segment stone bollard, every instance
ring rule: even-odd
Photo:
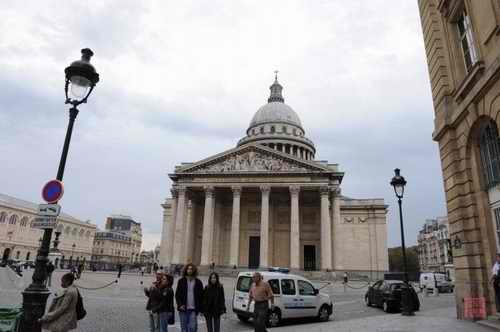
[[[438,287],[434,287],[433,291],[433,295],[435,296],[439,296],[439,291]]]
[[[424,296],[427,297],[428,297],[429,293],[428,295],[428,290],[426,286],[423,287]]]

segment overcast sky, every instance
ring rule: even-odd
[[[316,158],[339,164],[345,175],[342,187],[343,194],[355,198],[384,198],[389,207],[388,219],[389,247],[400,245],[399,221],[394,193],[389,184],[395,167],[400,167],[408,182],[404,203],[407,244],[416,243],[416,233],[426,219],[446,214],[437,143],[432,141],[433,110],[420,22],[416,0],[242,1],[15,1],[3,0],[0,7],[0,193],[41,203],[40,190],[46,181],[55,177],[68,119],[67,107],[64,103],[64,68],[80,57],[80,48],[89,47],[95,52],[92,62],[102,77],[87,104],[81,106],[74,131],[64,179],[65,195],[61,203],[64,211],[82,220],[88,219],[102,227],[107,215],[116,213],[129,214],[143,225],[144,247],[151,250],[160,240],[162,213],[161,203],[170,195],[170,181],[167,176],[178,163],[196,161],[234,147],[244,134],[254,113],[267,100],[275,69],[279,70],[285,101],[299,114],[308,137],[316,143]]]

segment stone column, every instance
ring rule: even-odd
[[[321,270],[332,270],[332,252],[331,229],[331,220],[329,210],[329,196],[330,194],[328,186],[320,187],[321,205]]]
[[[332,217],[333,221],[332,228],[333,254],[333,266],[335,270],[344,270],[344,265],[342,262],[342,244],[341,239],[338,232],[342,223],[341,216],[340,206],[341,206],[341,188],[337,188],[333,190],[332,209]]]
[[[184,245],[185,245],[183,261],[188,262],[193,262],[194,245],[195,225],[195,204],[194,199],[190,199],[188,203],[188,207],[187,220],[185,236]]]
[[[175,188],[171,190],[172,197],[171,206],[171,215],[169,221],[165,215],[164,219],[161,242],[162,240],[161,248],[163,263],[166,266],[170,265],[172,261],[175,226],[176,219],[177,201],[178,194]],[[166,206],[163,207],[166,208]]]
[[[175,231],[174,237],[172,263],[175,264],[179,264],[184,263],[182,260],[182,252],[184,248],[183,244],[184,240],[185,223],[186,205],[186,188],[180,187],[178,190],[178,198],[176,214]]]
[[[300,269],[300,237],[299,214],[299,202],[300,186],[290,186],[291,200],[291,212],[290,235],[290,269]]]
[[[260,237],[260,267],[268,267],[268,258],[269,236],[269,206],[270,186],[261,186],[261,194],[262,198],[261,205],[261,214]]]
[[[240,209],[241,191],[241,187],[232,187],[233,195],[233,199],[232,218],[231,231],[230,254],[230,266],[239,266],[239,249],[240,227]]]
[[[214,226],[214,204],[213,200],[214,192],[214,187],[205,187],[205,204],[204,211],[203,228],[202,241],[201,264],[203,266],[207,266],[211,264],[212,256],[212,245]]]

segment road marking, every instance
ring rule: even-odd
[[[339,306],[349,304],[359,303],[363,301],[361,300],[353,300],[349,301],[345,301],[337,302],[333,302],[334,306]]]

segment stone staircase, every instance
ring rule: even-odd
[[[496,313],[494,314],[488,317],[488,318],[484,320],[477,321],[478,324],[492,328],[492,329],[500,331],[500,313]]]

